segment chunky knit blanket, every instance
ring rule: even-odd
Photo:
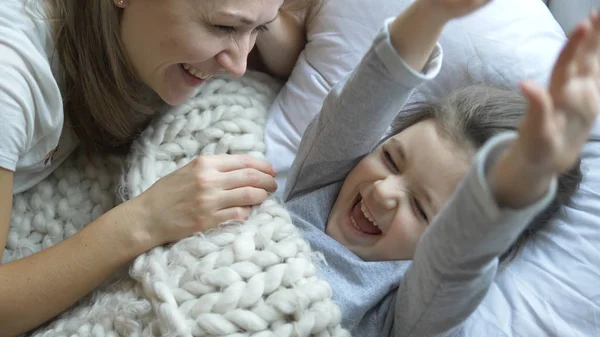
[[[318,277],[317,268],[320,262],[294,226],[287,211],[275,200],[268,200],[254,209],[249,219],[240,224],[224,224],[219,229],[187,238],[167,246],[157,247],[142,255],[69,310],[47,324],[28,334],[35,337],[198,336],[349,336],[340,326],[341,314],[336,304],[332,302],[330,286]],[[138,195],[163,176],[184,165],[198,155],[224,153],[248,153],[260,157],[264,154],[263,131],[266,111],[280,84],[263,75],[249,74],[242,78],[223,77],[211,80],[202,86],[193,99],[160,115],[135,143],[126,161],[113,157],[99,157],[76,152],[50,176],[31,190],[15,196],[11,225],[3,263],[24,257],[49,247],[70,236],[121,201]]]

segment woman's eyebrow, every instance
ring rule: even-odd
[[[254,25],[256,20],[253,19],[241,13],[230,12],[226,11],[216,13],[222,16],[227,17],[233,18],[237,20],[241,23],[247,25]],[[271,23],[277,19],[276,15],[274,18],[262,24],[265,25],[269,24]]]

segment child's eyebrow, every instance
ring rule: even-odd
[[[399,140],[396,138],[391,138],[391,142],[393,143],[392,149],[397,155],[400,160],[404,163],[406,160],[407,159],[405,151],[403,145],[400,140]]]

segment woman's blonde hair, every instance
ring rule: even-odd
[[[106,152],[125,152],[133,140],[147,125],[159,106],[160,98],[139,81],[129,65],[120,38],[120,9],[108,0],[46,0],[46,15],[52,26],[52,32],[56,53],[64,72],[63,85],[63,100],[65,113],[79,138],[85,146],[91,150]]]
[[[85,147],[93,151],[125,153],[140,132],[145,128],[164,102],[137,78],[127,60],[120,37],[120,22],[121,10],[111,0],[42,0],[46,6],[44,15],[51,24],[56,53],[64,72],[63,87],[64,111],[77,135]],[[305,22],[310,20],[320,7],[323,0],[285,0],[284,6],[302,15]]]

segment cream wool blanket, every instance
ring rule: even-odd
[[[318,260],[292,223],[288,212],[274,200],[268,200],[254,210],[250,218],[242,224],[227,224],[216,230],[190,237],[168,246],[158,247],[140,256],[129,266],[54,320],[32,332],[28,336],[76,337],[199,336],[349,336],[340,326],[341,313],[331,298],[331,287],[317,275]],[[273,80],[259,74],[250,74],[238,79],[224,77],[208,81],[191,100],[164,113],[136,141],[126,162],[113,157],[92,157],[80,152],[75,153],[50,176],[31,190],[15,196],[10,230],[3,263],[25,257],[55,244],[75,233],[123,199],[129,199],[141,193],[163,176],[186,164],[196,156],[221,153],[248,153],[262,158],[264,153],[263,132],[266,111],[280,85]]]

